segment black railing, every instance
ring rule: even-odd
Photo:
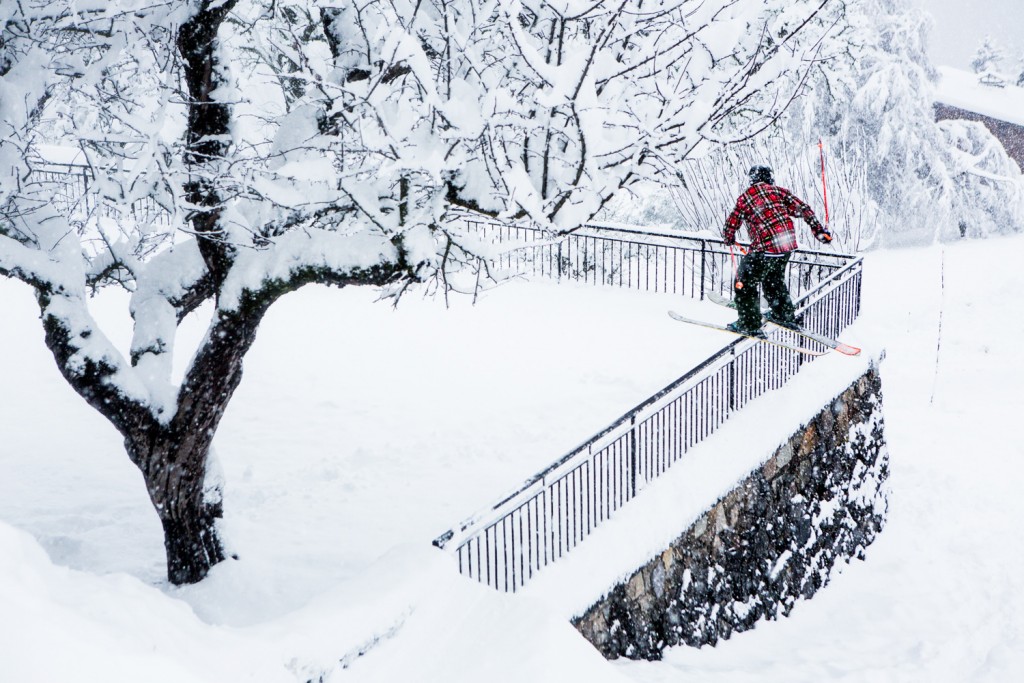
[[[504,224],[489,219],[465,218],[460,222],[469,236],[503,248],[493,260],[495,265],[516,273],[681,295],[702,299],[711,291],[728,294],[732,289],[733,257],[739,257],[720,239],[647,231],[595,224],[561,237],[550,237],[550,233],[535,228]],[[799,251],[790,261],[787,283],[795,300],[850,262],[853,256]]]
[[[785,348],[744,339],[730,344],[537,475],[500,502],[437,538],[433,543],[454,553],[463,574],[502,591],[516,591],[543,567],[554,562],[578,545],[589,533],[746,404],[789,380],[809,358]],[[640,232],[633,241],[615,233],[624,231],[592,227],[557,241],[545,240],[543,232],[509,228],[488,223],[485,228],[506,244],[516,241],[524,243],[502,254],[503,266],[536,274],[701,297],[709,290],[726,291],[732,285],[729,250],[718,240]],[[859,315],[862,261],[856,257],[821,254],[803,254],[791,260],[789,279],[808,328],[834,337]],[[776,334],[795,341],[795,333],[779,330]]]
[[[536,572],[569,552],[595,528],[751,400],[786,383],[808,358],[788,349],[740,339],[727,346],[534,477],[497,504],[438,537],[433,544],[451,550],[458,559],[461,572],[502,591],[516,591]],[[732,285],[732,253],[720,240],[594,224],[555,239],[545,231],[467,217],[457,225],[471,237],[501,247],[494,265],[521,273],[703,298],[709,292],[729,293]],[[788,284],[808,328],[835,337],[859,315],[862,261],[852,256],[801,252],[789,261]],[[92,175],[88,166],[51,164],[33,171],[28,182],[54,186],[51,200],[61,209],[83,218],[108,209],[91,189]],[[146,222],[169,222],[172,216],[148,197],[131,205],[131,212]],[[795,333],[778,330],[774,334],[795,341]],[[815,346],[801,337],[801,344]]]
[[[34,189],[51,201],[56,209],[68,215],[71,221],[86,222],[93,216],[123,217],[127,215],[139,223],[169,225],[173,219],[172,213],[162,206],[151,196],[144,196],[124,205],[106,199],[95,191],[97,185],[92,167],[82,164],[46,162],[35,164],[25,181],[29,189]]]

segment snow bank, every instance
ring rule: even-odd
[[[297,681],[479,681],[483,680],[564,681],[579,676],[598,683],[625,681],[627,677],[613,668],[564,620],[539,603],[497,593],[461,579],[449,558],[426,545],[397,548],[381,559],[368,571],[280,620],[242,630],[203,623],[184,602],[125,574],[99,576],[54,565],[31,536],[0,522],[0,657],[3,663],[3,679],[22,683],[70,681],[145,681],[153,683],[219,683],[244,680],[290,683]],[[211,583],[226,593],[231,587],[215,577]],[[223,576],[232,570],[221,565],[217,571]]]
[[[271,656],[246,638],[200,621],[186,604],[126,574],[95,575],[54,565],[37,542],[28,535],[0,521],[0,658],[3,680],[33,683],[68,681],[146,681],[150,683],[217,683],[234,680],[293,681]]]
[[[1004,121],[1024,126],[1024,89],[1009,84],[1002,88],[985,85],[979,82],[977,74],[945,66],[938,67],[941,77],[935,96],[936,101]]]

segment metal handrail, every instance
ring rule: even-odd
[[[540,483],[546,482],[564,465],[585,450],[592,452],[595,446],[622,426],[633,423],[637,415],[651,408],[664,398],[689,381],[700,376],[703,371],[719,361],[734,354],[736,346],[743,344],[745,340],[737,340],[718,351],[693,368],[684,375],[628,411],[605,428],[538,473],[526,480],[522,487],[511,493],[483,513],[479,513],[463,521],[459,526],[459,531],[463,531],[475,524],[488,512],[496,511],[521,498],[522,494],[535,488]],[[437,539],[444,539],[443,543],[434,542],[442,548],[455,539],[455,530],[450,530]]]
[[[499,590],[514,591],[523,586],[535,572],[569,552],[597,526],[698,443],[702,441],[748,401],[782,385],[808,360],[805,355],[743,339],[733,341],[531,478],[494,505],[475,514],[434,540],[434,544],[455,553],[462,572]],[[862,260],[854,256],[811,253],[790,262],[790,280],[817,277],[797,295],[796,304],[808,328],[834,336],[859,315]],[[688,294],[705,297],[709,255],[715,258],[728,256],[724,243],[717,240],[685,236],[673,248],[701,254],[701,290],[691,287]],[[622,242],[621,238],[601,237],[599,226],[587,226],[585,237],[607,240],[606,244]],[[560,277],[579,275],[562,269],[535,268],[535,272]],[[547,233],[537,231],[529,236],[546,240]],[[779,336],[794,339],[792,332],[778,331]],[[643,290],[649,282],[638,279],[636,285]],[[652,236],[638,231],[641,238]]]
[[[560,237],[549,231],[522,225],[511,226],[489,218],[458,216],[464,229],[504,243],[514,243],[514,247],[505,250],[494,259],[497,265],[529,274],[643,289],[650,291],[682,294],[704,299],[708,290],[726,293],[731,291],[730,252],[722,240],[704,237],[589,225]],[[797,252],[790,262],[790,290],[797,298],[813,283],[817,283],[855,258],[851,255],[816,252]]]
[[[732,342],[528,480],[496,504],[467,519],[435,539],[434,544],[457,555],[460,571],[499,590],[516,591],[538,570],[569,552],[596,527],[749,401],[779,386],[793,376],[808,359],[792,351],[743,339]],[[535,274],[618,285],[653,291],[669,291],[669,271],[672,292],[704,299],[709,288],[723,293],[731,289],[731,277],[726,278],[729,253],[720,239],[590,224],[557,240],[547,231],[484,219],[462,219],[465,229],[508,231],[530,238],[526,243],[497,257],[519,267],[528,264]],[[850,255],[800,252],[789,263],[789,281],[808,328],[835,337],[859,315],[862,260]],[[48,164],[37,169],[36,182],[56,182],[75,187],[62,200],[74,203],[84,200],[87,214],[96,208],[96,197],[90,193],[91,169],[73,164]],[[145,212],[148,220],[170,221],[170,213],[140,201],[132,205],[131,210]],[[778,336],[792,338],[793,332],[779,330]]]

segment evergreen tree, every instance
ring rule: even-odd
[[[1004,87],[1008,80],[1000,69],[1005,56],[1004,52],[993,39],[987,36],[982,45],[975,54],[974,58],[971,63],[972,69],[977,73],[982,84],[1000,87]]]
[[[971,62],[971,67],[974,72],[980,75],[990,72],[998,71],[999,66],[1004,58],[1004,52],[998,45],[996,41],[987,35],[982,44],[976,52]]]
[[[1024,203],[1024,183],[1019,170],[996,139],[982,126],[962,122],[936,123],[932,107],[934,86],[937,76],[927,57],[927,23],[921,10],[911,8],[911,0],[869,0],[849,6],[847,17],[850,50],[846,59],[831,67],[834,98],[814,97],[810,103],[840,121],[832,146],[846,145],[848,157],[843,161],[863,166],[867,172],[869,198],[879,204],[878,244],[916,243],[1019,231]],[[1002,51],[989,39],[983,47],[988,68],[998,64]]]

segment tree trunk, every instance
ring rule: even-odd
[[[164,516],[161,520],[164,532],[164,540],[167,558],[167,570],[168,580],[173,584],[178,585],[195,583],[203,579],[212,567],[225,559],[224,550],[216,531],[215,521],[222,516],[222,509],[219,502],[215,504],[202,503],[198,509],[188,511],[180,520]]]
[[[220,223],[221,209],[224,202],[217,179],[224,171],[223,166],[231,144],[231,105],[214,97],[217,90],[227,85],[223,66],[218,64],[219,28],[238,0],[203,0],[194,15],[180,27],[176,42],[184,64],[184,80],[190,96],[184,160],[191,172],[184,189],[187,201],[194,207],[190,219],[198,240],[198,246],[213,280],[218,286],[223,283],[234,260],[236,245],[230,244]]]
[[[210,445],[209,437],[198,442],[189,434],[182,436],[165,427],[153,427],[150,431],[125,437],[128,454],[141,471],[152,503],[161,521],[164,533],[168,580],[175,585],[195,583],[203,579],[213,566],[225,559],[225,553],[216,528],[216,522],[223,512],[220,490],[206,488],[207,461]]]

